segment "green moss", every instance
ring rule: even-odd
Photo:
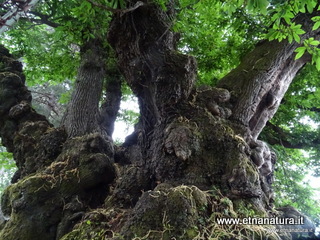
[[[76,225],[75,225],[73,230],[67,234],[63,236],[60,240],[104,240],[108,239],[117,240],[122,240],[124,239],[120,234],[113,231],[112,228],[112,224],[115,220],[119,220],[119,216],[123,216],[123,211],[120,209],[107,209],[99,208],[101,209],[96,209],[91,212],[87,213],[83,221]]]

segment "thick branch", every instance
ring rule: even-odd
[[[53,21],[49,20],[52,16],[43,14],[35,11],[30,11],[31,14],[37,17],[39,17],[39,19],[33,18],[26,18],[26,20],[30,21],[37,24],[44,24],[52,27],[55,28],[61,25],[59,24],[58,24]]]
[[[258,45],[254,50],[247,55],[242,63],[219,82],[218,86],[229,90],[232,94],[232,100],[234,105],[232,110],[233,114],[231,118],[234,121],[243,125],[249,128],[253,139],[257,139],[260,133],[264,127],[267,121],[271,119],[277,110],[286,91],[299,70],[304,66],[306,62],[310,61],[310,56],[306,56],[294,61],[295,55],[294,49],[299,46],[296,42],[291,44],[286,41],[279,42],[275,41],[270,42],[264,41]],[[296,20],[303,25],[307,33],[304,37],[313,37],[318,33],[310,31],[313,25],[310,16],[302,15]]]

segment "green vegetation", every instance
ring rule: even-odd
[[[1,147],[0,145],[0,171],[1,175],[0,182],[0,194],[2,193],[6,186],[7,187],[9,185],[11,178],[16,170],[16,167],[12,157],[12,154],[5,151],[4,147]]]

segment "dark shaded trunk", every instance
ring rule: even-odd
[[[101,93],[103,67],[100,61],[98,47],[91,45],[92,50],[84,53],[76,88],[65,120],[66,132],[62,129],[53,129],[43,117],[34,113],[29,104],[30,96],[23,83],[21,70],[8,82],[6,77],[14,76],[11,69],[1,75],[1,99],[7,98],[1,102],[1,127],[1,136],[9,149],[14,152],[21,176],[26,177],[7,188],[2,197],[1,207],[7,220],[0,227],[0,238],[6,240],[57,239],[131,239],[138,237],[148,239],[208,239],[212,238],[229,239],[261,238],[280,239],[291,239],[287,232],[277,233],[272,226],[260,226],[232,225],[227,228],[216,223],[216,217],[248,217],[248,212],[261,217],[281,216],[273,208],[272,173],[276,157],[267,144],[256,139],[266,121],[273,116],[291,80],[307,59],[293,62],[294,45],[283,42],[264,42],[245,58],[240,66],[220,81],[219,88],[203,87],[195,88],[196,72],[196,63],[193,57],[181,54],[175,49],[176,35],[169,30],[174,14],[170,5],[166,13],[156,5],[141,1],[129,11],[119,12],[111,23],[108,39],[116,52],[120,68],[126,80],[138,98],[141,116],[134,132],[122,146],[114,148],[113,144],[102,135],[98,107],[98,97]],[[114,119],[115,113],[107,108],[117,109],[117,103],[104,106],[105,119]],[[119,81],[109,82],[115,89],[115,98],[119,99]],[[287,209],[282,211],[284,216],[291,214],[298,217],[300,213]],[[313,228],[311,222],[293,228]],[[107,133],[112,133],[112,125],[106,123]],[[20,105],[24,115],[19,114]]]
[[[106,84],[106,89],[105,98],[100,110],[101,118],[101,126],[106,132],[108,136],[112,136],[114,129],[114,123],[116,119],[118,112],[120,108],[121,96],[122,96],[121,89],[121,76],[117,69],[114,69],[114,71],[108,73],[109,79]]]
[[[138,98],[141,116],[135,132],[116,155],[116,161],[123,165],[123,176],[118,182],[113,196],[124,204],[135,205],[134,210],[121,232],[131,238],[135,232],[141,237],[150,234],[147,230],[154,229],[163,233],[165,230],[162,219],[167,218],[171,225],[171,237],[178,236],[182,239],[192,239],[186,234],[194,225],[199,228],[192,233],[204,231],[198,221],[202,214],[200,210],[192,217],[183,218],[183,213],[177,213],[174,209],[181,199],[176,202],[165,195],[178,191],[182,195],[189,191],[191,195],[199,190],[219,189],[223,195],[233,201],[234,207],[239,212],[239,205],[254,206],[255,211],[264,216],[273,216],[273,192],[271,186],[276,155],[270,150],[267,144],[257,139],[267,121],[272,118],[293,78],[310,58],[306,56],[296,61],[294,50],[298,45],[285,42],[263,42],[247,55],[241,65],[220,81],[217,88],[203,87],[195,89],[196,64],[193,58],[177,52],[175,46],[176,36],[169,30],[174,13],[170,7],[165,13],[152,4],[145,4],[134,11],[116,16],[111,25],[109,36],[110,43],[115,48],[119,61],[119,65],[132,89]],[[313,24],[306,15],[298,19],[308,31]],[[196,187],[196,189],[180,189],[181,184]],[[151,224],[150,213],[158,219]],[[141,197],[141,191],[152,190]],[[158,234],[150,235],[151,239],[157,239]],[[185,203],[179,211],[190,206]],[[184,220],[176,220],[176,213]],[[153,200],[153,195],[157,196],[161,200]],[[189,201],[201,201],[195,197]],[[192,208],[188,214],[192,215]]]

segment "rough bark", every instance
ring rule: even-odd
[[[246,56],[239,66],[219,81],[217,86],[228,89],[232,94],[232,120],[242,125],[249,130],[247,138],[252,138],[255,142],[268,120],[270,120],[276,112],[289,86],[299,70],[304,66],[306,62],[310,61],[310,56],[307,54],[298,60],[294,60],[296,54],[294,51],[299,45],[297,42],[289,43],[285,41],[280,42],[276,41],[264,41],[256,46],[256,48]],[[301,14],[295,20],[297,24],[301,24],[307,33],[302,38],[302,40],[309,37],[313,37],[317,38],[318,31],[310,31],[313,24],[311,20],[311,16],[306,14]]]
[[[122,96],[121,89],[121,76],[117,69],[111,73],[110,71],[107,75],[111,78],[107,81],[106,88],[105,99],[102,105],[100,110],[101,118],[101,123],[100,123],[102,127],[106,132],[108,136],[112,136],[114,129],[114,123],[116,119],[118,112],[120,108],[121,96]]]
[[[197,218],[186,219],[180,222],[175,220],[171,208],[170,197],[161,197],[157,193],[166,195],[173,191],[177,191],[184,195],[186,190],[180,189],[180,185],[190,185],[202,190],[212,189],[213,186],[221,190],[224,195],[233,201],[235,209],[240,200],[246,206],[253,205],[255,210],[268,216],[273,216],[273,192],[271,186],[273,179],[272,173],[276,159],[275,155],[266,144],[257,139],[267,120],[271,118],[280,104],[282,98],[294,76],[309,58],[305,57],[294,62],[294,50],[296,45],[285,42],[264,42],[246,57],[240,66],[219,82],[218,88],[203,87],[198,89],[193,88],[196,71],[195,61],[189,56],[185,56],[177,52],[175,46],[175,34],[169,31],[173,12],[169,9],[166,14],[154,5],[146,3],[134,11],[116,16],[110,27],[109,40],[116,51],[119,61],[119,65],[139,101],[141,117],[134,133],[116,154],[116,161],[123,165],[123,177],[119,179],[114,192],[114,198],[121,200],[122,204],[135,206],[122,231],[128,239],[136,233],[140,236],[146,236],[156,239],[160,236],[146,231],[152,229],[162,236],[165,231],[162,221],[166,216],[173,227],[168,236],[178,236],[182,239],[192,239],[186,235],[191,225],[197,225],[200,232],[204,230],[195,222]],[[151,225],[150,212],[156,220]],[[160,201],[152,199],[153,194],[160,198]],[[140,197],[140,191],[150,190]],[[185,226],[180,226],[181,222],[185,222]],[[186,204],[183,208],[189,209]]]
[[[9,187],[2,197],[1,207],[6,221],[0,225],[0,238],[6,240],[57,239],[132,239],[136,238],[155,239],[208,239],[224,237],[220,239],[265,239],[291,239],[290,234],[272,232],[275,226],[255,226],[235,225],[226,227],[216,223],[215,217],[248,217],[248,213],[263,217],[280,216],[303,216],[293,209],[282,209],[278,212],[273,209],[272,173],[276,157],[267,144],[256,139],[263,125],[259,113],[265,120],[271,116],[293,76],[303,65],[303,61],[293,62],[293,46],[286,43],[264,42],[246,58],[242,64],[219,83],[219,88],[205,87],[195,88],[196,72],[196,63],[193,57],[181,54],[175,49],[176,35],[169,30],[175,13],[170,5],[166,13],[158,6],[145,1],[136,3],[132,1],[130,11],[120,11],[116,13],[110,27],[109,40],[117,55],[119,66],[129,85],[138,98],[141,116],[133,134],[114,153],[112,143],[99,133],[98,105],[91,106],[96,92],[86,85],[78,84],[71,103],[75,109],[69,109],[68,115],[79,118],[66,118],[67,137],[63,129],[52,129],[48,122],[28,108],[23,116],[15,113],[18,108],[30,95],[23,85],[21,70],[10,81],[6,79],[14,74],[6,72],[1,79],[1,102],[1,127],[1,137],[14,154],[24,178]],[[88,52],[88,65],[82,65],[90,74],[85,76],[79,71],[79,79],[91,81],[95,79],[97,88],[101,86],[96,76],[102,75],[101,62],[92,57],[99,55],[94,45],[94,52]],[[90,92],[89,100],[77,99],[77,95],[85,85]],[[33,160],[43,164],[29,169],[26,159]],[[30,136],[35,144],[41,144],[45,136],[53,138],[38,146],[30,147]],[[52,152],[42,150],[52,146],[59,146]],[[311,222],[298,227],[305,228],[314,228]],[[278,51],[267,53],[270,45]]]
[[[106,68],[105,53],[101,40],[96,39],[92,39],[82,46],[81,53],[81,64],[79,68],[77,78],[75,84],[75,89],[72,94],[71,99],[64,117],[61,124],[64,126],[69,137],[82,136],[89,133],[99,132],[102,133],[101,124],[100,126],[101,118],[99,108],[99,103],[102,92],[103,82],[106,76],[105,66]]]
[[[0,73],[0,132],[3,146],[7,146],[7,150],[13,153],[18,169],[13,179],[13,184],[7,188],[1,198],[1,207],[4,217],[1,221],[0,239],[13,240],[46,239],[50,240],[58,239],[71,230],[74,224],[81,219],[85,212],[102,204],[109,191],[109,185],[115,177],[115,169],[113,165],[113,145],[104,135],[97,132],[90,132],[80,137],[69,138],[64,128],[53,128],[44,116],[37,114],[30,105],[31,101],[31,95],[24,84],[25,78],[22,72],[22,64],[14,60],[7,50],[1,46],[0,53],[1,68]]]

